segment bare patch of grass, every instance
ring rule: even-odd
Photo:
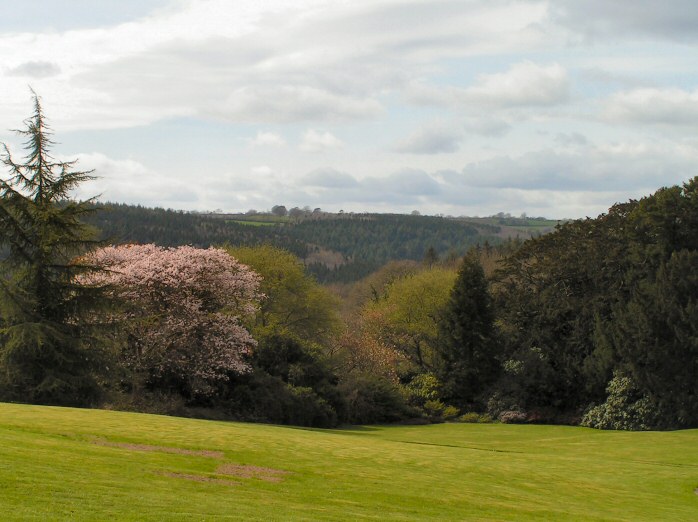
[[[229,464],[223,464],[217,468],[216,473],[244,478],[253,478],[269,482],[273,482],[277,483],[282,481],[285,476],[290,474],[290,472],[282,470],[251,465],[246,465],[227,463]]]
[[[164,476],[192,481],[206,483],[213,483],[231,486],[235,486],[239,485],[239,482],[202,475],[191,474],[175,472],[162,472]]]
[[[196,456],[219,459],[225,458],[222,451],[203,450],[192,450],[174,447],[127,443],[114,442],[103,439],[95,439],[92,443],[102,446],[120,448],[135,451],[154,452],[158,452]]]

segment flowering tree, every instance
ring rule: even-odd
[[[242,373],[249,369],[243,357],[256,343],[240,322],[240,318],[255,312],[259,298],[259,276],[219,248],[199,249],[191,247],[165,248],[151,245],[127,245],[100,249],[91,255],[91,262],[106,267],[107,271],[92,275],[87,283],[103,283],[109,285],[116,296],[125,303],[125,340],[122,355],[124,365],[151,388],[174,389],[191,398],[204,397],[213,393],[216,384],[227,380],[231,373]],[[137,379],[134,383],[134,393],[138,386]]]

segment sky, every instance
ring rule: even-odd
[[[560,219],[597,216],[613,205],[698,176],[698,2],[691,0],[173,0],[0,0],[0,140],[21,157],[21,142],[14,132],[32,112],[30,87],[36,91],[55,134],[54,156],[67,160],[77,159],[80,169],[94,169],[98,179],[80,187],[77,197],[186,210],[238,212],[268,210],[274,205],[319,207],[326,211],[385,212],[485,216],[503,212]]]

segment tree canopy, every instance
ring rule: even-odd
[[[54,143],[38,97],[34,95],[34,113],[24,122],[26,128],[16,131],[24,140],[24,158],[18,161],[3,143],[2,162],[9,172],[9,178],[0,179],[0,248],[8,253],[0,262],[0,365],[3,396],[41,403],[84,404],[92,402],[98,391],[95,375],[100,367],[102,347],[94,322],[94,310],[104,303],[101,287],[80,285],[76,281],[76,277],[97,272],[99,267],[74,258],[98,246],[93,230],[81,220],[94,209],[91,201],[77,202],[70,199],[72,192],[82,183],[92,179],[91,172],[74,171],[75,162],[58,161],[50,154]]]

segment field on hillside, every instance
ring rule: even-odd
[[[0,404],[0,510],[3,520],[359,520],[466,520],[697,520],[698,511],[698,430],[657,433],[605,432],[573,427],[455,424],[322,430],[207,421],[117,412]]]

